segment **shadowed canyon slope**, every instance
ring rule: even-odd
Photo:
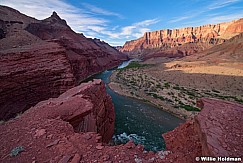
[[[182,60],[189,61],[194,61],[198,60],[207,61],[218,61],[230,62],[228,61],[235,62],[243,62],[243,33],[233,37],[225,42],[219,45],[215,46],[211,48],[201,52],[185,58]]]
[[[66,21],[61,19],[54,11],[50,18],[42,20],[37,20],[20,13],[16,10],[5,6],[0,6],[0,62],[1,66],[0,75],[0,119],[7,119],[13,116],[17,113],[27,109],[40,101],[47,99],[51,97],[56,97],[68,89],[76,85],[81,81],[94,74],[116,66],[128,57],[114,49],[106,43],[97,39],[91,39],[87,38],[82,34],[77,34],[67,25]]]
[[[130,57],[140,57],[144,58],[148,54],[153,54],[156,56],[177,57],[181,57],[202,51],[215,45],[220,44],[242,32],[243,32],[243,19],[240,19],[229,22],[216,24],[215,26],[210,24],[197,27],[190,27],[170,30],[170,29],[154,31],[152,32],[146,32],[143,37],[136,40],[129,41],[125,43],[123,47],[118,50],[128,53]]]

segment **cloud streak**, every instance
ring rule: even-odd
[[[192,17],[193,16],[181,16],[183,17],[179,17],[173,18],[173,19],[169,21],[169,23],[173,23],[180,22],[180,21],[188,19]]]
[[[123,18],[123,16],[117,13],[113,12],[100,8],[97,7],[93,5],[86,3],[82,3],[83,6],[93,13],[102,15],[111,16],[115,16],[119,18]]]
[[[150,19],[135,23],[124,27],[115,25],[114,27],[110,26],[110,19],[107,19],[111,16],[116,17],[120,19],[125,19],[121,14],[106,10],[87,3],[82,3],[83,8],[79,8],[68,3],[62,0],[55,0],[51,1],[47,0],[33,0],[29,1],[21,0],[15,1],[17,0],[2,0],[1,5],[5,5],[16,9],[25,14],[36,18],[40,20],[49,17],[53,11],[56,11],[61,18],[66,20],[69,26],[75,31],[79,33],[84,33],[86,36],[94,38],[94,37],[98,37],[110,43],[114,43],[116,45],[122,45],[126,39],[135,39],[142,36],[144,32],[151,30],[148,27],[153,24],[159,23],[159,19]]]
[[[184,27],[185,25],[192,26],[206,24],[215,24],[217,23],[229,21],[235,19],[241,18],[243,14],[241,10],[239,13],[230,13],[229,11],[225,10],[225,11],[220,13],[216,12],[213,13],[215,14],[208,14],[206,13],[211,13],[211,11],[216,10],[221,8],[225,8],[240,1],[241,0],[216,0],[209,4],[204,7],[201,8],[201,10],[194,11],[190,11],[186,14],[180,17],[175,17],[168,21],[171,24],[184,21],[180,24]],[[194,19],[197,18],[200,17],[199,19]],[[201,15],[204,14],[203,16]]]
[[[209,10],[212,10],[222,8],[230,5],[234,3],[239,2],[239,0],[219,0],[221,1],[218,0],[216,1],[210,5],[208,7]]]

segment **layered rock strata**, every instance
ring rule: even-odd
[[[170,30],[170,29],[154,31],[152,32],[146,32],[143,37],[136,40],[128,41],[124,45],[119,51],[126,52],[131,56],[140,56],[142,55],[156,52],[157,53],[163,53],[164,50],[168,50],[175,47],[181,47],[171,51],[175,56],[175,51],[178,50],[178,54],[183,53],[184,56],[193,54],[193,52],[198,52],[210,47],[213,45],[221,44],[226,40],[243,32],[243,19],[238,19],[240,20],[235,20],[230,22],[215,24],[217,25],[210,24],[197,27],[190,27]],[[191,49],[191,51],[189,47],[192,45],[186,45],[186,47],[182,46],[189,43],[194,44]],[[170,51],[165,52],[169,53]]]
[[[71,66],[66,56],[65,49],[61,47],[55,43],[40,43],[37,45],[31,45],[19,48],[17,52],[11,49],[5,50],[0,52],[1,57],[0,62],[1,67],[0,72],[0,109],[1,113],[0,115],[0,119],[7,119],[12,117],[16,114],[24,111],[34,105],[38,102],[47,99],[51,97],[56,97],[67,90],[75,86],[76,83]]]
[[[0,120],[5,120],[14,117],[17,113],[22,112],[41,101],[53,97],[57,97],[62,93],[78,84],[83,80],[92,75],[114,67],[120,64],[122,61],[127,59],[126,55],[119,52],[106,43],[97,39],[88,39],[82,34],[77,34],[67,25],[66,21],[62,19],[55,12],[48,18],[43,20],[39,20],[27,16],[11,8],[4,6],[0,6],[0,66]]]

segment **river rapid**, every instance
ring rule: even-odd
[[[184,122],[184,121],[176,117],[171,114],[160,109],[154,106],[139,100],[120,95],[116,93],[107,86],[109,82],[109,78],[112,73],[113,70],[108,70],[96,75],[91,78],[94,79],[101,79],[105,82],[106,86],[107,93],[111,96],[114,104],[116,116],[115,125],[115,132],[113,138],[114,144],[122,144],[128,142],[129,140],[133,140],[135,144],[141,144],[145,146],[145,150],[150,150],[154,151],[163,150],[166,148],[164,140],[162,134],[172,130],[178,126],[179,124]],[[122,68],[128,65],[132,61],[126,61],[117,68]]]

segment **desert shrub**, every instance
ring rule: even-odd
[[[142,100],[145,102],[151,102],[149,100],[145,99]]]
[[[188,111],[200,111],[200,109],[189,105],[180,105],[180,107],[181,107]]]
[[[167,88],[171,87],[170,86],[170,85],[167,81],[165,84],[164,82],[164,87]]]
[[[236,98],[235,101],[240,102],[238,103],[243,103],[243,100],[241,99]]]
[[[138,62],[130,62],[129,65],[123,68],[118,69],[120,70],[124,70],[132,68],[140,68],[144,67],[151,66],[151,64],[141,64]]]
[[[220,91],[213,89],[211,90],[216,93],[220,93]]]
[[[193,97],[197,97],[197,95],[193,92],[187,91],[187,93],[188,95]]]
[[[162,88],[161,84],[157,84],[156,87],[161,89]]]
[[[178,90],[180,90],[180,87],[178,86],[174,86],[173,89]]]

